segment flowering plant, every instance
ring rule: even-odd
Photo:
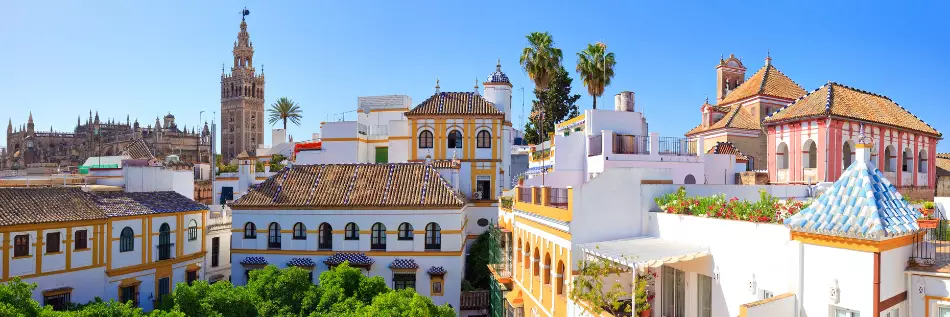
[[[655,201],[660,209],[667,213],[693,215],[695,216],[766,223],[778,223],[808,207],[812,201],[797,201],[793,199],[781,200],[769,194],[765,190],[760,191],[760,199],[756,201],[741,200],[736,197],[726,200],[724,194],[702,197],[687,197],[685,188],[681,186],[676,192],[657,197]]]

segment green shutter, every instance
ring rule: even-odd
[[[375,162],[378,163],[388,163],[388,147],[379,147],[375,148]]]

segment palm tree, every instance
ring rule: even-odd
[[[523,49],[519,62],[535,85],[536,90],[541,91],[545,91],[548,87],[555,76],[557,70],[561,68],[562,52],[559,48],[554,47],[553,37],[547,32],[533,32],[526,36],[529,45]],[[543,150],[544,133],[543,129],[545,117],[543,104],[539,98],[539,108],[532,112],[532,117],[536,117],[539,123],[538,128],[539,141],[542,145]],[[542,169],[541,178],[544,185],[544,169]]]
[[[606,86],[610,85],[611,79],[614,75],[614,68],[615,64],[614,53],[606,51],[606,44],[599,42],[595,44],[588,44],[587,48],[581,52],[577,53],[578,61],[576,69],[583,81],[583,83],[587,88],[588,92],[593,98],[593,109],[597,109],[596,104],[597,97],[602,96]]]
[[[281,97],[268,109],[269,117],[269,123],[273,125],[278,122],[282,121],[284,130],[286,130],[288,120],[292,123],[298,126],[300,125],[300,119],[302,119],[302,110],[298,104],[286,97]]]

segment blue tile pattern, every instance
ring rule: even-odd
[[[316,266],[316,263],[310,258],[303,258],[295,257],[290,260],[287,264],[287,266],[308,267],[312,267]]]
[[[365,253],[345,253],[341,252],[335,254],[324,261],[325,264],[330,265],[338,265],[348,261],[351,266],[365,266],[372,265],[375,261],[375,260],[365,255]]]
[[[500,71],[497,71],[490,74],[487,79],[487,82],[492,83],[510,83],[509,79],[507,75]]]
[[[858,159],[842,175],[823,195],[807,208],[785,220],[785,224],[794,231],[809,232],[842,237],[872,240],[881,240],[915,233],[920,229],[916,221],[921,215],[917,209],[911,206],[876,167]]]
[[[430,275],[444,275],[446,274],[446,270],[441,266],[433,266],[426,272]]]
[[[249,256],[251,257],[247,257],[239,263],[246,265],[267,265],[268,261],[262,257],[258,256]]]
[[[389,267],[392,269],[418,269],[419,265],[413,260],[415,259],[399,259],[397,258],[391,263]]]

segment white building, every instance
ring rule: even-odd
[[[209,212],[205,234],[205,241],[207,253],[204,263],[205,273],[204,278],[211,283],[222,281],[231,281],[231,256],[232,219],[230,210],[227,206],[213,205]]]

